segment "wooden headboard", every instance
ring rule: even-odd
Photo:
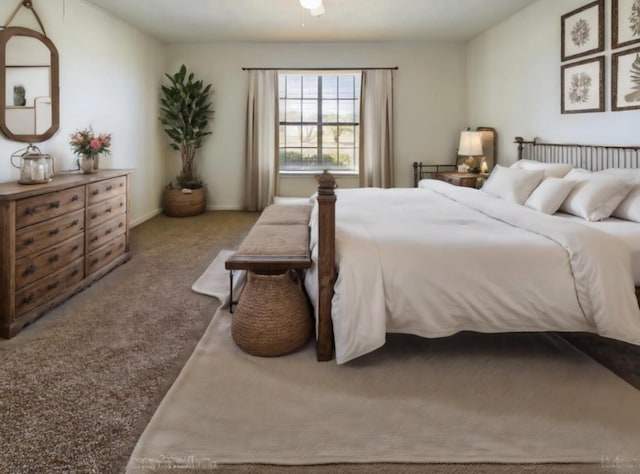
[[[514,142],[518,144],[518,159],[527,159],[550,163],[569,163],[577,167],[597,171],[608,168],[640,168],[640,146],[621,146],[599,145],[571,144],[541,143],[536,140],[526,141],[521,137],[516,137]]]

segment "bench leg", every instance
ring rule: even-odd
[[[237,301],[234,301],[233,294],[233,269],[229,271],[230,292],[230,301],[229,305],[230,313],[234,313],[234,305],[237,304]]]

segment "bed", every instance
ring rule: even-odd
[[[611,218],[585,224],[583,218],[556,213],[552,216],[482,191],[455,187],[440,181],[424,180],[418,188],[335,190],[335,181],[327,172],[319,178],[318,194],[310,222],[313,265],[305,279],[306,289],[316,308],[317,360],[331,360],[334,354],[339,365],[383,346],[387,333],[400,332],[426,337],[441,337],[467,330],[481,332],[560,331],[584,331],[640,345],[640,311],[637,298],[640,281],[640,223]],[[541,144],[517,139],[519,162],[566,163],[596,171],[611,167],[638,168],[639,148]]]

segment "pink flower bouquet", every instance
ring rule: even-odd
[[[101,153],[110,154],[111,134],[102,133],[95,135],[91,127],[87,129],[76,131],[75,133],[71,134],[69,143],[75,154],[88,156],[97,155]]]

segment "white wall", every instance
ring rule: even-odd
[[[561,16],[585,4],[585,0],[540,0],[471,41],[468,47],[468,91],[469,121],[473,126],[486,125],[495,127],[499,133],[498,158],[502,164],[510,163],[516,159],[517,147],[512,143],[515,136],[521,136],[527,139],[538,137],[541,141],[570,143],[640,145],[640,110],[616,112],[610,112],[611,0],[605,1],[605,86],[606,112],[594,113],[560,114],[560,60]]]
[[[411,162],[416,161],[431,163],[453,163],[460,130],[467,126],[466,45],[459,43],[314,44],[219,43],[215,44],[187,45],[176,44],[168,46],[167,69],[172,74],[183,63],[200,78],[213,84],[215,113],[211,128],[214,134],[207,138],[196,159],[202,176],[207,185],[208,207],[218,209],[240,209],[243,201],[244,152],[247,82],[247,74],[241,67],[379,67],[400,66],[395,73],[395,128],[396,186],[412,186]],[[281,178],[281,195],[309,195],[315,191],[315,181],[311,178]],[[167,179],[173,179],[179,171],[179,160],[176,154],[169,152],[167,160]],[[356,179],[343,179],[338,184],[343,187],[357,185]]]
[[[131,189],[132,223],[136,224],[158,212],[165,178],[164,159],[166,143],[158,120],[159,86],[165,70],[165,47],[159,42],[107,14],[82,0],[48,0],[37,2],[35,6],[48,35],[58,49],[60,64],[60,129],[50,140],[37,144],[41,151],[54,155],[57,169],[68,169],[75,166],[75,158],[68,144],[69,135],[75,130],[92,125],[97,132],[112,133],[112,154],[101,162],[101,167],[134,169]],[[0,182],[18,180],[19,171],[11,166],[9,158],[12,153],[26,145],[0,136]],[[24,26],[40,30],[31,13],[23,7],[11,26]],[[0,4],[0,18],[7,19],[18,2],[3,0]]]

